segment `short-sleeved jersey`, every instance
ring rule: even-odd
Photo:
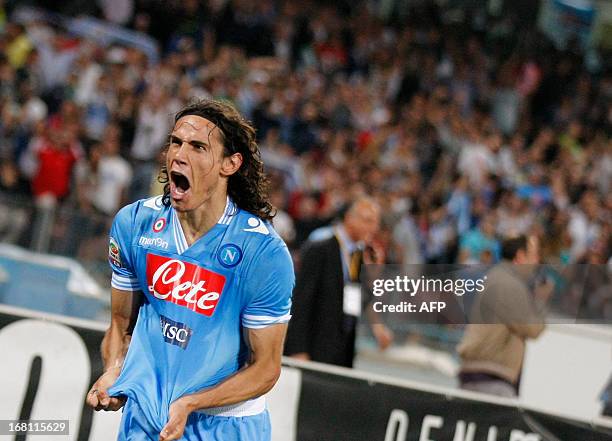
[[[113,271],[112,286],[120,290],[142,291],[144,296],[127,355],[119,378],[109,390],[110,395],[124,395],[136,401],[151,423],[160,430],[167,421],[169,405],[179,397],[217,384],[243,367],[249,354],[244,328],[260,328],[289,321],[294,277],[292,261],[286,246],[269,223],[239,208],[228,198],[225,212],[216,225],[189,247],[175,210],[162,204],[161,196],[136,202],[123,208],[116,216],[110,233],[109,260]],[[261,397],[226,409],[221,414],[228,416],[243,416],[265,410],[265,399]]]

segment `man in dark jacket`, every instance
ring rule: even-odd
[[[334,235],[324,240],[307,242],[301,252],[301,266],[298,272],[293,297],[292,317],[285,346],[285,353],[299,359],[316,361],[348,367],[352,367],[355,351],[356,324],[361,311],[362,302],[358,287],[360,267],[364,263],[383,263],[382,251],[374,252],[370,244],[374,234],[378,231],[380,219],[380,208],[374,200],[364,197],[355,201],[347,211],[342,222],[334,228]],[[380,347],[384,349],[391,343],[392,337],[391,333],[384,325],[376,324],[371,327]]]

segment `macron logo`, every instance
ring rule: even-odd
[[[142,236],[141,236],[138,242],[140,246],[155,246],[161,248],[165,250],[168,248],[168,242],[158,237],[159,238],[149,238]]]
[[[242,230],[248,232],[253,232],[262,234],[267,235],[269,234],[269,231],[264,222],[260,219],[253,217],[252,217],[248,219],[248,225],[252,228],[246,228]]]
[[[186,348],[193,333],[192,329],[182,323],[174,321],[160,314],[160,323],[164,340],[167,343],[178,346],[183,349]]]

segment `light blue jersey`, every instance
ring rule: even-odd
[[[243,328],[260,328],[289,321],[294,274],[291,258],[286,246],[269,223],[239,208],[228,198],[225,212],[216,225],[192,245],[188,245],[174,208],[162,206],[161,196],[129,204],[117,214],[111,230],[109,258],[113,271],[112,286],[125,291],[142,291],[145,298],[140,310],[127,355],[119,378],[108,391],[110,395],[126,395],[132,409],[137,404],[139,420],[145,421],[154,440],[167,421],[170,404],[180,397],[217,384],[243,367],[249,355]],[[205,416],[238,417],[267,416],[264,396],[228,407],[204,410]],[[124,414],[122,432],[129,430],[129,418]],[[269,434],[252,440],[269,439]],[[198,428],[190,427],[185,436]],[[234,439],[225,434],[223,439]]]

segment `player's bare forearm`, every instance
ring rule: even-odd
[[[183,402],[189,412],[201,409],[211,408],[230,405],[254,398],[262,395],[269,391],[275,384],[280,374],[280,366],[277,367],[271,366],[265,368],[263,364],[255,363],[245,368],[216,386],[191,395],[187,395],[181,398],[182,404]]]
[[[115,368],[121,368],[131,340],[130,334],[133,322],[137,314],[136,301],[138,294],[128,291],[123,291],[112,287],[111,302],[111,323],[109,328],[106,332],[101,345],[101,353],[104,364],[104,370]]]
[[[125,397],[112,397],[108,395],[107,389],[114,384],[120,373],[131,339],[131,331],[138,312],[139,297],[140,293],[133,293],[112,288],[111,299],[111,323],[102,341],[101,350],[104,366],[104,372],[92,386],[87,394],[86,403],[96,410],[119,410],[125,402]]]
[[[105,371],[114,368],[121,368],[130,343],[131,337],[122,331],[120,327],[112,325],[109,328],[106,332],[101,345],[101,352]]]
[[[260,396],[268,392],[274,386],[280,375],[283,344],[287,328],[287,324],[278,324],[259,329],[248,329],[248,336],[252,355],[250,363],[234,375],[215,386],[194,394],[184,396],[180,399],[190,411],[201,409],[231,405],[240,402]]]

